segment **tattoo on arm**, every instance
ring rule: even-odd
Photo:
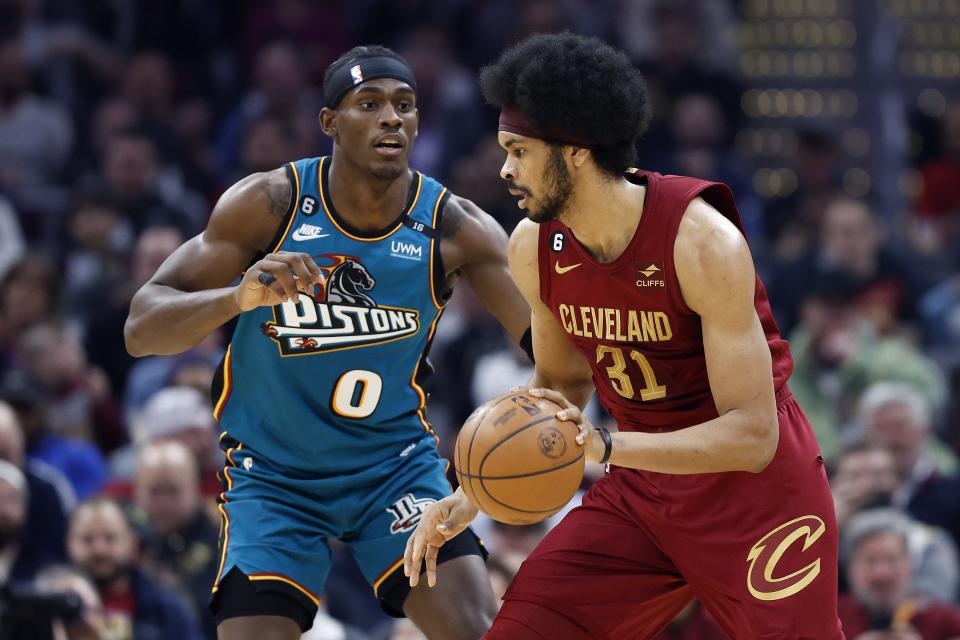
[[[269,213],[275,217],[283,218],[289,207],[292,196],[292,189],[286,177],[282,178],[271,177],[259,185],[259,189],[266,197],[269,203]]]
[[[443,239],[449,239],[454,237],[458,232],[463,223],[466,213],[460,206],[449,206],[449,202],[444,212],[441,229],[441,235]]]

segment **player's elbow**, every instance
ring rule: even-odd
[[[769,418],[765,417],[753,423],[749,440],[752,445],[745,449],[750,452],[749,458],[746,462],[746,470],[752,473],[759,473],[765,470],[773,460],[776,454],[779,443],[779,425],[775,416]]]
[[[150,354],[139,331],[137,329],[138,324],[132,317],[128,317],[124,326],[124,342],[127,353],[133,357],[142,357]]]

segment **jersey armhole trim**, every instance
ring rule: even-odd
[[[273,253],[277,252],[285,240],[292,224],[300,197],[300,181],[298,172],[294,163],[290,161],[285,167],[288,180],[293,188],[291,191],[291,199],[287,210],[284,215],[283,222],[270,245],[272,248],[269,253]]]
[[[550,309],[550,262],[551,258],[549,248],[550,237],[555,230],[554,224],[546,223],[538,225],[537,253],[538,275],[538,292],[541,302]]]
[[[448,286],[440,248],[442,233],[441,228],[444,210],[451,193],[444,187],[441,191],[435,203],[431,222],[435,236],[431,238],[430,247],[431,254],[430,263],[430,284],[431,298],[435,308],[441,311],[452,295],[452,289]]]

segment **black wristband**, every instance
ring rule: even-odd
[[[606,464],[610,459],[612,452],[612,438],[610,433],[606,428],[600,427],[598,430],[604,443],[604,452],[602,457],[599,461],[600,464]]]
[[[532,333],[531,328],[528,327],[519,341],[519,345],[527,355],[531,362],[535,362],[532,340]]]

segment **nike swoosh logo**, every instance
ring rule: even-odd
[[[557,274],[563,274],[576,268],[582,265],[582,263],[578,263],[567,266],[561,267],[558,260],[555,263],[555,270]]]
[[[292,238],[296,241],[302,241],[306,240],[324,238],[329,236],[329,234],[301,234],[299,229],[292,234]]]

